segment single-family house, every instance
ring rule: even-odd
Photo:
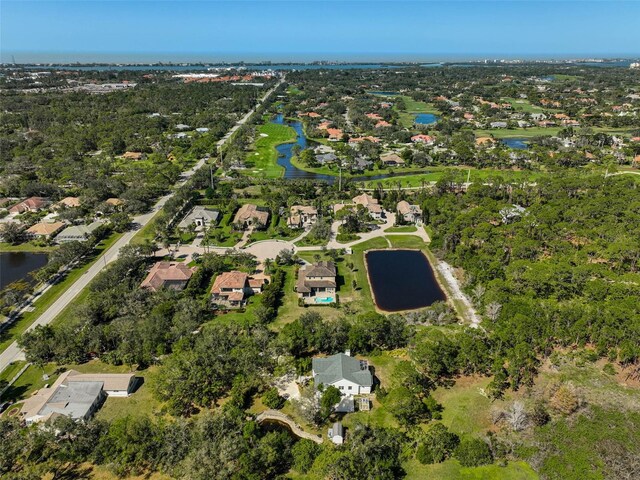
[[[58,243],[62,243],[74,241],[78,241],[82,242],[87,240],[96,229],[104,224],[96,221],[88,225],[76,225],[67,227],[58,234],[54,240]]]
[[[412,223],[418,225],[420,225],[422,221],[422,212],[421,208],[417,205],[410,204],[406,201],[403,200],[397,203],[397,214],[402,217],[405,222]]]
[[[39,211],[43,209],[49,204],[49,199],[42,197],[30,197],[25,200],[18,203],[9,208],[9,214],[14,215],[22,214],[28,212],[35,212]]]
[[[429,145],[433,144],[435,140],[432,136],[424,134],[418,134],[411,137],[411,142],[416,143],[422,143],[428,145]]]
[[[141,284],[139,288],[147,288],[153,291],[158,291],[163,289],[180,290],[184,289],[195,270],[180,262],[172,262],[162,261],[154,264],[146,277]]]
[[[62,229],[66,225],[62,222],[39,222],[28,228],[25,232],[26,235],[33,238],[50,238]]]
[[[333,128],[327,128],[326,131],[328,135],[329,140],[332,141],[337,141],[341,140],[344,134],[342,130],[341,129]]]
[[[269,212],[266,208],[257,206],[253,204],[244,204],[237,212],[234,218],[234,224],[242,226],[242,228],[254,227],[259,228],[265,228],[268,224],[269,216]]]
[[[338,157],[333,153],[323,153],[315,155],[315,160],[321,165],[326,165],[331,163],[335,163],[338,159]]]
[[[319,304],[327,304],[334,303],[336,299],[337,278],[337,271],[334,263],[330,261],[323,261],[302,267],[298,272],[298,278],[296,284],[295,289],[298,294],[306,303]]]
[[[88,420],[99,408],[107,396],[114,396],[125,397],[131,394],[135,385],[135,377],[133,373],[125,374],[82,374],[72,369],[61,374],[52,386],[43,388],[30,397],[23,403],[20,413],[21,418],[28,424],[43,422],[62,416],[67,416],[75,420]]]
[[[516,204],[511,205],[513,206],[502,208],[499,212],[503,223],[510,223],[515,220],[521,218],[522,216],[527,214],[526,208]]]
[[[384,211],[380,205],[378,204],[378,200],[372,197],[366,193],[360,195],[353,198],[353,202],[357,205],[361,205],[365,207],[373,219],[378,220],[382,219],[384,215]]]
[[[58,209],[67,208],[75,208],[80,207],[81,203],[79,197],[66,197],[58,201],[54,206],[54,208]]]
[[[398,154],[391,152],[393,153],[388,153],[381,156],[380,159],[383,165],[388,166],[404,166],[405,162]]]
[[[362,156],[357,156],[359,157],[356,157],[352,165],[352,170],[359,171],[363,171],[369,168],[373,165],[373,161],[369,160]]]
[[[479,137],[475,139],[475,142],[476,146],[490,146],[494,144],[495,140],[491,137]]]
[[[495,122],[490,122],[490,127],[493,128],[507,128],[507,122],[501,121],[493,121]]]
[[[287,220],[287,225],[291,228],[297,229],[309,227],[317,221],[318,215],[317,209],[312,206],[295,205],[290,208],[290,215]]]
[[[142,160],[144,156],[143,152],[132,151],[128,151],[121,155],[121,158],[129,160],[135,160],[133,161]]]
[[[241,307],[250,295],[261,293],[266,282],[265,278],[254,278],[243,272],[237,271],[232,271],[228,272],[224,272],[217,276],[211,289],[211,302],[232,308]]]
[[[111,197],[113,198],[108,198],[104,203],[112,207],[117,210],[121,210],[124,204],[124,201],[118,198],[115,198]]]
[[[336,387],[343,395],[358,395],[371,393],[373,382],[373,376],[371,372],[367,361],[358,359],[353,357],[348,353],[340,353],[327,357],[314,357],[312,360],[312,372],[316,388],[319,388],[321,384],[325,387],[332,386]]]
[[[194,225],[198,228],[204,227],[207,228],[213,225],[215,225],[219,217],[219,211],[208,209],[203,206],[195,206],[181,221],[178,225],[178,229],[187,229],[190,225]]]
[[[351,137],[348,142],[349,145],[353,147],[358,145],[366,141],[377,144],[380,143],[381,139],[377,137],[373,136],[365,136],[361,137]]]

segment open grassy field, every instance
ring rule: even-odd
[[[98,419],[110,422],[117,418],[125,416],[140,416],[149,415],[153,417],[161,416],[161,412],[162,404],[155,397],[149,384],[149,379],[157,369],[157,367],[152,367],[148,369],[140,372],[136,372],[136,376],[140,377],[138,389],[131,396],[124,398],[108,397],[96,415]]]
[[[254,146],[254,150],[249,152],[246,159],[247,170],[243,172],[249,175],[253,175],[258,174],[262,177],[271,178],[277,178],[282,176],[284,169],[277,164],[277,152],[275,148],[278,145],[295,141],[296,135],[295,131],[290,127],[269,122],[262,125],[257,130],[258,136]]]
[[[0,352],[3,351],[29,327],[47,308],[79,278],[97,261],[99,261],[101,254],[109,248],[123,234],[115,233],[106,239],[101,241],[95,248],[90,260],[83,265],[70,271],[64,279],[50,288],[37,299],[34,304],[34,310],[23,314],[13,325],[0,334]]]
[[[403,225],[401,226],[394,226],[386,229],[385,232],[396,233],[405,233],[416,232],[418,228],[414,225]]]
[[[398,112],[400,125],[406,128],[413,128],[415,121],[415,114],[423,113],[440,114],[440,112],[432,104],[420,101],[417,101],[410,97],[405,95],[398,97],[403,99],[406,107],[406,110],[401,111],[397,109],[395,110]]]
[[[16,245],[11,244],[6,242],[0,242],[0,252],[44,252],[42,253],[50,252],[56,249],[58,246],[47,246],[37,245],[32,242],[27,242]]]
[[[529,128],[525,128],[503,129],[499,128],[493,129],[478,129],[474,130],[475,136],[492,136],[496,138],[529,138],[539,136],[555,136],[563,127],[551,127],[547,128],[541,127],[531,127]],[[622,134],[630,132],[630,128],[624,127],[616,128],[612,127],[592,127],[592,131],[613,134]]]
[[[406,480],[430,479],[483,480],[534,480],[539,478],[535,471],[525,462],[509,462],[506,466],[490,465],[478,467],[462,467],[457,460],[451,459],[439,464],[429,465],[423,465],[414,458],[402,465],[407,473]]]
[[[486,181],[489,177],[500,177],[508,181],[534,181],[538,178],[542,177],[545,173],[526,170],[480,169],[465,167],[433,167],[431,172],[427,173],[414,174],[410,174],[377,180],[366,181],[360,182],[363,188],[376,188],[381,184],[383,188],[414,188],[426,186],[432,182],[436,182],[445,176],[445,174],[453,172],[457,182],[466,182],[468,177],[470,182]]]
[[[528,100],[519,98],[510,98],[509,97],[500,99],[504,102],[511,104],[513,111],[519,111],[529,113],[541,113],[546,110],[550,111],[554,109],[544,109],[541,107],[531,104]]]

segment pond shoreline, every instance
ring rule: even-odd
[[[363,252],[363,258],[370,290],[374,305],[377,312],[382,314],[403,313],[418,311],[427,308],[437,301],[443,300],[448,302],[447,290],[442,288],[442,286],[438,280],[436,273],[436,266],[432,265],[429,256],[425,253],[423,249],[409,248],[389,248],[381,249],[370,249]],[[431,278],[419,279],[419,285],[428,285],[428,281],[431,280],[430,290],[421,292],[421,295],[428,295],[434,298],[428,305],[423,305],[410,308],[391,309],[383,308],[379,303],[385,303],[385,300],[379,299],[380,295],[376,295],[372,273],[377,267],[372,267],[372,263],[369,258],[369,253],[382,252],[411,252],[421,254],[424,260],[425,271],[418,274],[421,275],[426,273],[427,277],[430,273]],[[434,285],[438,291],[433,291]]]

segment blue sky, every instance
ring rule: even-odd
[[[60,61],[251,60],[297,61],[302,60],[439,60],[448,58],[521,57],[640,56],[640,1],[472,1],[369,1],[313,0],[279,1],[264,0],[208,1],[50,1],[1,0],[0,5],[0,45],[3,62],[15,55],[17,61]]]

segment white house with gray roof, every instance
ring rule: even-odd
[[[208,227],[213,224],[214,225],[217,221],[220,213],[216,210],[212,210],[208,209],[203,206],[195,206],[182,220],[178,225],[178,228],[182,229],[186,229],[191,225],[195,225],[197,228],[202,227]]]
[[[104,224],[96,221],[88,225],[78,225],[70,226],[66,228],[56,236],[55,241],[58,243],[62,243],[74,241],[78,241],[82,242],[87,240],[95,230]]]
[[[316,388],[319,388],[321,384],[325,387],[332,386],[338,388],[342,395],[354,395],[367,394],[371,393],[373,382],[373,376],[366,360],[360,360],[342,352],[328,357],[316,357],[312,359],[312,372]]]

